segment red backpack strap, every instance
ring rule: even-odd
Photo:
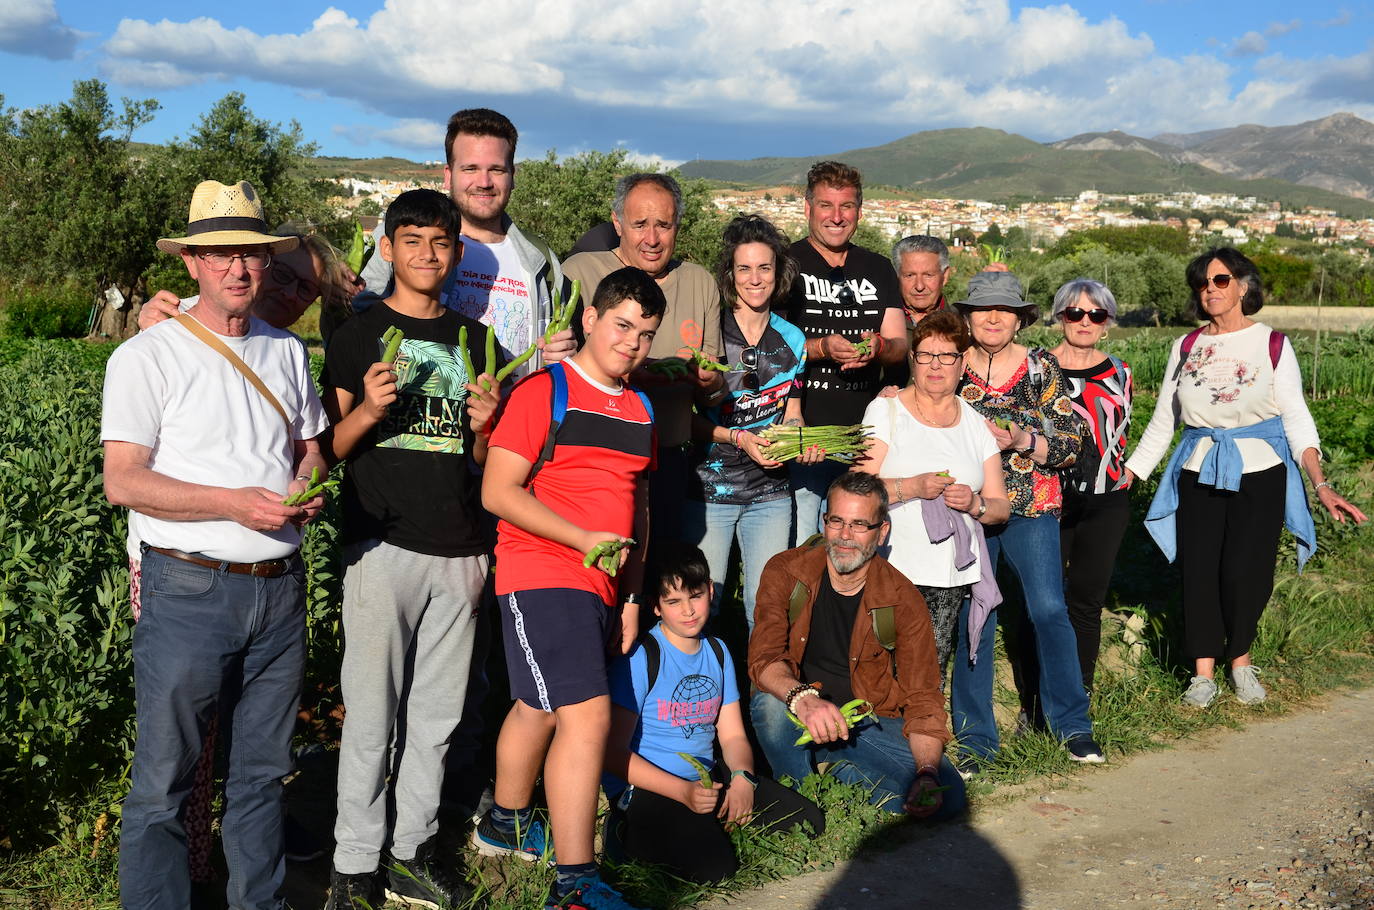
[[[1196,343],[1197,340],[1204,330],[1205,326],[1200,326],[1183,337],[1180,347],[1179,360],[1172,378],[1176,381],[1181,374],[1184,364]]]
[[[1271,329],[1271,333],[1269,337],[1269,353],[1272,367],[1277,368],[1282,351],[1284,341],[1286,337],[1283,333]]]

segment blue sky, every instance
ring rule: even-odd
[[[1280,126],[1347,110],[1374,121],[1374,3],[1207,2],[1156,0],[1038,4],[982,0],[603,0],[341,0],[101,3],[90,0],[0,0],[0,90],[11,107],[61,102],[75,79],[102,78],[116,97],[157,98],[163,109],[135,138],[156,142],[187,133],[201,113],[228,91],[242,91],[255,114],[278,122],[296,119],[323,153],[358,157],[391,154],[419,160],[440,158],[443,121],[457,107],[490,106],[509,114],[521,130],[521,157],[623,146],[641,157],[672,162],[693,158],[816,155],[884,142],[923,129],[987,125],[1046,141],[1088,131],[1119,129],[1146,136],[1255,123]]]

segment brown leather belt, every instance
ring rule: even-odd
[[[176,549],[148,546],[147,549],[168,557],[208,568],[226,571],[231,573],[262,578],[278,578],[290,571],[296,554],[282,558],[251,563],[242,563],[226,562],[189,554]]]

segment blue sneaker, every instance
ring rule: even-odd
[[[482,816],[471,837],[471,843],[480,855],[501,856],[512,855],[531,862],[541,861],[552,864],[554,860],[553,847],[543,822],[533,818],[529,824],[513,833],[505,831],[493,823],[490,810]]]
[[[552,888],[544,910],[641,910],[627,903],[622,895],[598,877],[589,876],[578,879],[571,891],[559,898]]]

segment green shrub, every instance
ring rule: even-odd
[[[13,337],[43,339],[81,337],[87,333],[93,302],[91,296],[75,288],[39,288],[20,288],[6,295],[3,311],[3,332]]]

